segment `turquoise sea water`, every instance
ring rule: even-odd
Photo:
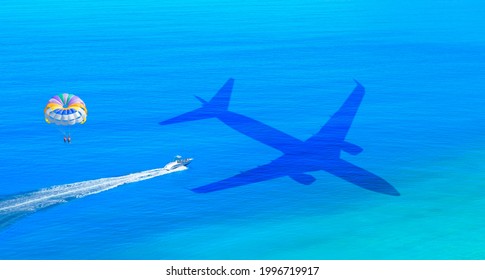
[[[480,1],[328,1],[189,1],[119,0],[113,1],[5,0],[0,9],[0,196],[3,200],[57,185],[121,176],[162,167],[177,154],[196,158],[187,170],[124,185],[37,211],[0,228],[0,259],[485,259],[484,139],[485,43],[485,9]],[[270,161],[282,153],[234,131],[216,119],[162,126],[157,123],[200,106],[193,94],[209,100],[229,77],[236,78],[230,110],[249,116],[304,141],[318,131],[352,91],[355,78],[366,87],[366,95],[346,140],[365,148],[358,157],[345,154],[341,157],[386,179],[402,194],[397,198],[367,191],[322,171],[310,174],[318,179],[310,186],[302,186],[287,177],[207,194],[192,193],[190,189],[226,178]],[[72,130],[73,144],[65,145],[57,129],[43,121],[43,108],[51,96],[64,92],[80,95],[90,110],[87,124]]]

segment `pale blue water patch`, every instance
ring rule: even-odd
[[[40,211],[17,221],[0,232],[0,259],[248,259],[484,259],[482,182],[484,81],[484,6],[478,1],[448,1],[435,6],[435,1],[284,1],[181,1],[74,1],[3,1],[0,11],[0,84],[0,196],[7,197],[52,186],[118,176],[161,167],[177,153],[196,158],[187,171],[127,185]],[[202,196],[188,190],[229,177],[279,157],[282,153],[236,132],[214,119],[161,127],[158,122],[201,106],[193,94],[209,100],[229,77],[236,78],[230,110],[249,116],[304,141],[318,131],[352,91],[356,78],[368,91],[346,140],[365,148],[358,157],[345,154],[341,157],[384,178],[403,194],[398,198],[368,192],[321,171],[310,174],[318,179],[312,186],[302,186],[286,177]],[[86,103],[90,113],[86,124],[73,130],[73,144],[64,146],[60,132],[44,122],[42,110],[51,96],[64,92],[78,94]]]

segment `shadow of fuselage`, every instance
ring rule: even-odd
[[[216,118],[233,129],[262,143],[281,151],[283,155],[269,163],[241,173],[230,178],[193,189],[193,191],[201,193],[210,192],[240,186],[287,176],[302,184],[308,185],[317,180],[306,172],[323,170],[365,189],[384,194],[398,196],[399,192],[386,181],[380,177],[347,161],[340,158],[342,150],[355,156],[364,150],[360,146],[344,141],[365,93],[364,87],[356,81],[357,85],[342,106],[316,134],[305,141],[300,140],[292,136],[251,118],[228,110],[234,80],[230,78],[214,97],[208,102],[196,96],[202,103],[202,107],[195,110],[161,122],[161,125],[212,118]]]

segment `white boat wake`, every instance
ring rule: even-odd
[[[18,218],[45,208],[69,201],[76,198],[80,198],[112,189],[125,184],[137,182],[154,178],[160,176],[175,172],[186,170],[188,167],[182,166],[172,170],[168,170],[160,168],[139,172],[123,176],[104,178],[54,186],[36,191],[14,196],[0,201],[0,228],[4,227]]]

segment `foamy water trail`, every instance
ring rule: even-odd
[[[168,171],[162,168],[154,169],[135,173],[123,176],[104,178],[54,186],[37,191],[11,197],[0,201],[0,227],[7,225],[17,218],[57,204],[63,203],[73,199],[88,196],[112,189],[125,184],[137,182],[154,178],[160,176],[175,172],[186,170],[188,168],[184,166]]]

